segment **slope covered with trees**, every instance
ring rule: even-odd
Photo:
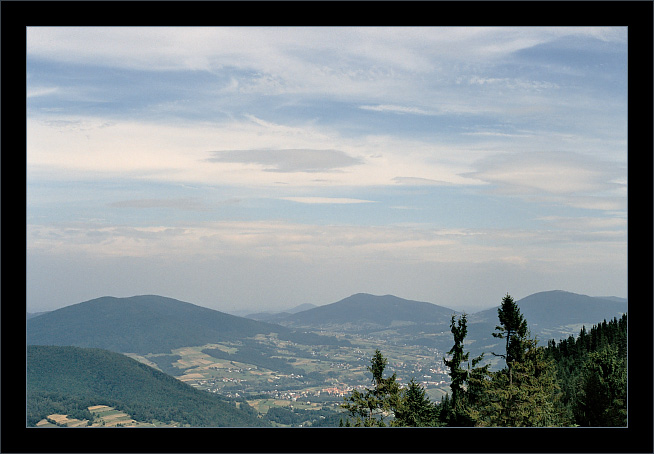
[[[549,341],[545,351],[547,356],[553,359],[557,366],[557,375],[562,391],[562,403],[569,417],[581,426],[626,426],[627,420],[627,313],[620,317],[593,326],[588,332],[584,326],[576,338],[572,336],[559,342]]]
[[[28,345],[52,345],[100,348],[117,352],[142,354],[155,353],[167,353],[176,348],[243,339],[261,334],[278,333],[282,338],[291,340],[300,339],[306,343],[337,343],[336,339],[326,336],[297,333],[286,327],[252,320],[169,298],[153,295],[144,295],[125,298],[104,297],[66,307],[26,320],[26,340]]]
[[[383,374],[387,361],[378,349],[375,354],[368,369],[372,376],[373,388],[366,388],[364,392],[356,391],[346,398],[342,406],[349,414],[344,426],[390,426],[511,427],[626,426],[626,358],[627,320],[626,316],[596,325],[588,332],[583,328],[578,338],[571,337],[558,343],[550,341],[546,347],[539,346],[537,340],[531,336],[527,322],[513,298],[507,293],[497,311],[498,322],[492,336],[502,341],[502,350],[489,353],[502,359],[503,368],[493,372],[489,364],[483,365],[484,353],[471,360],[465,344],[468,328],[467,314],[452,316],[450,325],[454,343],[443,361],[449,369],[451,393],[447,394],[438,405],[430,401],[419,384],[412,379],[408,387],[401,390],[394,375],[384,378]]]
[[[254,427],[264,425],[255,412],[245,401],[239,402],[196,389],[168,375],[123,355],[105,350],[73,347],[41,346],[27,346],[26,370],[27,382],[27,426],[33,426],[40,420],[53,413],[66,414],[79,419],[92,419],[87,407],[93,405],[109,405],[132,416],[136,420],[146,422],[154,420],[165,422],[174,421],[183,425],[198,427]]]

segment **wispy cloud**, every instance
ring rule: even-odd
[[[622,176],[623,172],[612,164],[570,152],[527,152],[500,154],[481,160],[478,164],[478,170],[467,175],[494,185],[503,193],[519,195],[531,195],[544,194],[577,196],[615,189],[619,184],[612,182]]]
[[[191,276],[215,276],[215,265],[230,277],[212,289],[233,285],[235,302],[254,297],[252,280],[280,290],[277,303],[288,300],[292,271],[305,273],[312,285],[335,291],[393,292],[393,288],[430,293],[441,287],[455,296],[474,274],[476,280],[491,286],[505,278],[517,285],[570,282],[586,289],[612,282],[614,292],[603,286],[602,294],[626,292],[627,144],[627,27],[27,27],[27,169],[28,253],[35,258],[28,284],[36,289],[47,277],[45,264],[78,263],[82,256],[96,264],[133,259],[133,276],[156,275],[151,266],[169,265],[169,288],[196,295],[202,279],[194,278],[194,286],[176,277],[175,263],[193,264]],[[120,279],[109,279],[107,285],[120,285]],[[77,267],[91,274],[92,266]]]
[[[149,209],[152,208],[166,208],[192,211],[203,210],[207,209],[198,198],[175,198],[173,199],[138,199],[117,201],[109,204],[110,207],[117,208]]]
[[[259,164],[263,166],[265,171],[276,172],[328,172],[363,163],[360,159],[355,158],[340,150],[291,149],[272,149],[268,150],[237,150],[211,151],[212,157],[206,159],[210,162],[223,162],[247,164]]]
[[[282,197],[281,199],[300,203],[309,204],[353,204],[370,203],[374,203],[374,201],[368,200],[347,198],[329,197]]]
[[[373,111],[400,114],[427,115],[437,115],[438,113],[434,111],[426,110],[421,108],[404,106],[392,105],[363,105],[358,108],[364,110],[368,110]]]

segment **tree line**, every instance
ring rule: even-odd
[[[454,343],[443,360],[449,371],[451,392],[445,395],[438,404],[430,400],[422,386],[413,379],[403,388],[398,384],[395,373],[384,379],[384,371],[388,362],[379,349],[375,351],[367,370],[372,374],[372,387],[353,391],[341,406],[348,413],[346,419],[340,421],[340,426],[369,427],[545,427],[580,426],[626,426],[626,412],[627,350],[626,346],[627,324],[626,316],[596,325],[587,333],[584,326],[577,338],[572,336],[559,342],[549,341],[546,347],[539,346],[536,338],[531,337],[527,322],[512,297],[507,293],[498,309],[499,323],[491,335],[502,340],[502,351],[489,353],[502,361],[503,367],[494,373],[488,364],[482,365],[484,354],[471,359],[464,342],[467,335],[467,317],[465,313],[457,319],[452,315],[450,327]]]

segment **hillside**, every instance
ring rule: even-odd
[[[328,330],[381,336],[387,340],[432,347],[445,351],[449,350],[452,340],[449,325],[452,314],[461,315],[457,311],[430,303],[406,300],[392,295],[378,296],[360,293],[336,302],[287,316],[276,321],[285,326],[314,330],[324,329]],[[532,333],[544,344],[550,339],[558,340],[579,332],[582,325],[591,325],[618,317],[627,310],[627,300],[613,297],[594,297],[556,290],[537,293],[517,301]],[[498,322],[497,312],[499,306],[468,315],[468,335],[467,342],[474,356],[484,351],[489,352],[498,348],[498,340],[491,336]]]
[[[593,297],[557,290],[536,293],[516,301],[521,313],[527,321],[532,336],[536,336],[540,345],[547,345],[547,341],[552,339],[556,341],[578,334],[582,326],[588,327],[606,320],[611,320],[615,317],[619,318],[622,314],[627,312],[627,300],[618,298]],[[488,352],[500,350],[500,345],[497,339],[491,336],[498,323],[498,306],[469,315],[468,335],[472,354],[476,355],[484,351]]]
[[[275,332],[288,339],[299,335],[285,327],[244,318],[169,298],[152,295],[125,298],[103,297],[55,310],[26,320],[26,341],[28,345],[56,345],[100,348],[118,352],[143,354],[152,353],[167,353],[176,348],[240,339]],[[334,339],[313,335],[311,342],[333,343]]]
[[[111,405],[140,421],[150,422],[154,419],[164,422],[172,421],[197,427],[226,426],[252,427],[261,425],[261,421],[241,402],[238,409],[235,402],[194,388],[137,361],[120,354],[99,349],[89,349],[74,347],[28,346],[26,359],[27,395],[27,425],[32,425],[52,413],[70,414],[78,413],[92,405]]]
[[[292,308],[277,312],[273,311],[266,311],[262,312],[250,313],[243,315],[247,318],[272,323],[276,323],[281,320],[292,314],[311,309],[317,306],[309,303],[305,303],[300,305],[299,305]]]
[[[323,328],[332,329],[336,328],[347,331],[373,331],[387,328],[417,325],[449,325],[450,318],[456,311],[430,303],[408,300],[391,295],[378,296],[362,293],[358,293],[337,302],[318,307],[287,316],[277,322],[286,326],[320,329]]]
[[[539,326],[548,327],[573,324],[601,322],[604,318],[618,316],[627,311],[627,300],[613,297],[594,297],[558,290],[535,293],[517,301],[516,301],[523,315],[528,321],[531,328],[536,330]],[[472,315],[471,320],[478,321],[496,320],[498,307],[478,312]]]

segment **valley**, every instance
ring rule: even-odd
[[[251,318],[235,316],[168,298],[151,295],[123,298],[105,297],[27,318],[27,345],[59,345],[85,349],[92,348],[130,358],[137,364],[154,369],[177,382],[200,394],[192,399],[214,396],[244,414],[229,416],[228,426],[238,421],[278,427],[337,426],[345,414],[340,406],[346,397],[371,385],[370,361],[376,350],[380,350],[388,361],[387,376],[395,374],[400,387],[407,386],[412,379],[419,383],[432,402],[439,402],[450,389],[450,380],[443,358],[452,346],[451,317],[461,315],[456,311],[430,303],[406,300],[390,295],[380,296],[357,294],[338,302],[293,313],[264,314],[268,321],[256,320],[262,314],[253,314]],[[579,328],[619,316],[627,310],[626,300],[590,297],[559,291],[550,291],[532,295],[518,302],[532,332],[543,346],[550,339],[564,339],[579,332]],[[473,358],[484,352],[484,362],[493,371],[501,367],[500,358],[492,355],[491,351],[501,351],[501,341],[491,335],[497,323],[497,308],[470,314],[466,348]],[[111,389],[131,391],[117,399],[94,400],[86,405],[130,406],[135,390],[118,376]],[[165,416],[166,424],[196,425],[204,416],[174,416],[164,408],[156,407],[143,414]],[[62,392],[44,372],[39,372],[38,392]],[[73,388],[66,389],[67,393],[92,386],[93,396],[103,397],[103,390],[88,376]],[[47,426],[49,413],[38,410],[31,421]],[[57,408],[56,401],[37,393],[48,408]],[[44,353],[40,360],[48,364],[55,361]],[[149,416],[138,423],[152,423],[158,418]],[[57,366],[66,369],[68,360],[63,357]],[[109,356],[111,364],[119,364],[117,357]],[[77,375],[60,383],[79,381]],[[159,389],[163,384],[147,385]]]
[[[346,335],[352,346],[309,346],[282,340],[274,335],[262,335],[240,342],[229,342],[176,349],[170,355],[156,354],[145,355],[127,354],[135,359],[159,369],[198,389],[235,398],[245,398],[263,417],[270,407],[339,411],[345,395],[356,389],[362,389],[370,384],[371,377],[367,367],[376,348],[382,348],[389,359],[388,373],[396,373],[400,384],[407,384],[412,377],[421,383],[432,400],[438,401],[449,388],[449,378],[441,360],[444,352],[428,347],[391,343],[361,336]],[[239,349],[249,349],[254,355],[263,356],[262,352],[267,352],[268,361],[273,360],[277,362],[278,367],[263,368],[261,359],[254,356],[249,363],[247,357],[238,354]],[[344,334],[331,334],[344,339]]]

